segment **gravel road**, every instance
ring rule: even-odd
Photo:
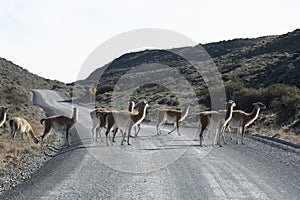
[[[116,137],[117,141],[113,146],[106,146],[105,143],[91,141],[91,121],[89,115],[90,109],[79,106],[79,121],[71,132],[72,142],[71,147],[61,149],[57,154],[32,175],[31,179],[26,179],[23,183],[4,193],[0,198],[5,199],[300,199],[300,153],[299,149],[278,145],[269,145],[249,138],[245,140],[246,145],[237,145],[230,141],[228,145],[221,147],[209,145],[200,149],[196,129],[185,127],[181,128],[182,137],[175,134],[168,135],[164,130],[162,135],[156,137],[155,125],[151,123],[142,124],[139,136],[131,139],[132,146],[120,146],[120,136]],[[46,108],[54,114],[72,115],[72,105],[63,94],[52,91],[46,90],[35,90],[34,102]],[[166,130],[171,127],[165,126]]]

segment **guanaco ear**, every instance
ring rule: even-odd
[[[259,102],[260,108],[262,109],[266,109],[266,105],[261,102]]]
[[[266,109],[266,105],[265,105],[261,102],[256,102],[251,105],[256,106],[258,106],[262,109]]]

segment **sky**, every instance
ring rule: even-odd
[[[287,0],[283,1],[275,0],[270,1],[256,0],[225,0],[186,0],[182,1],[174,0],[8,0],[0,0],[0,57],[7,59],[31,72],[47,78],[54,79],[68,83],[76,81],[80,70],[87,57],[100,45],[111,38],[121,33],[142,28],[157,28],[171,30],[184,35],[201,44],[237,38],[250,38],[262,36],[283,34],[300,28],[300,0]]]

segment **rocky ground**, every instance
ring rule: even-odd
[[[23,182],[24,180],[29,178],[48,161],[57,153],[62,146],[63,142],[63,140],[59,140],[58,142],[54,141],[49,145],[42,148],[41,149],[39,153],[39,156],[32,158],[27,157],[23,159],[22,160],[18,166],[12,166],[7,170],[0,176],[0,194],[6,191],[11,189],[17,185]]]

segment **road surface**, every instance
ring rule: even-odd
[[[166,133],[167,125],[161,136],[156,136],[154,124],[148,123],[142,124],[139,136],[131,139],[132,146],[120,146],[120,136],[112,147],[99,142],[91,142],[91,121],[89,117],[90,109],[79,106],[79,120],[76,127],[72,129],[72,146],[63,149],[31,177],[10,191],[4,193],[1,199],[300,199],[300,158],[299,149],[282,147],[278,145],[268,145],[261,142],[246,138],[246,145],[237,145],[231,142],[223,147],[211,146],[200,148],[195,129],[185,127],[181,128],[181,136]],[[62,114],[72,116],[72,105],[63,94],[52,91],[44,90],[35,90],[34,102],[42,106],[52,114]]]

